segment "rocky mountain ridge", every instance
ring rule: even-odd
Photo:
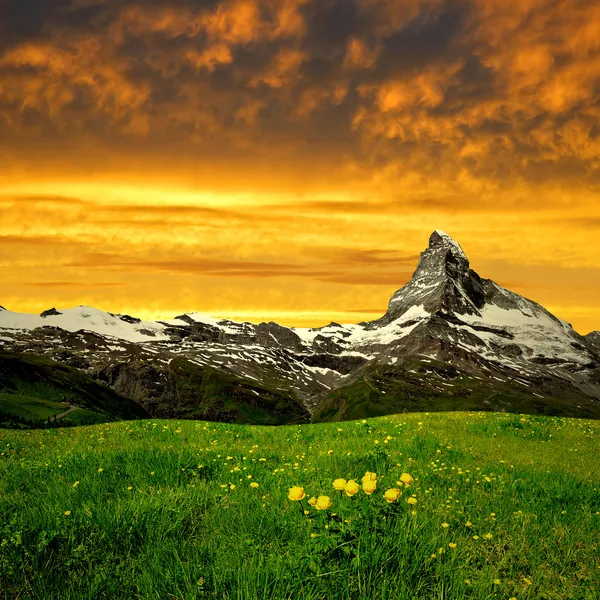
[[[375,321],[352,324],[334,323],[318,328],[285,327],[273,322],[254,324],[187,313],[168,320],[149,321],[82,306],[69,309],[50,309],[36,316],[0,310],[0,347],[15,351],[46,355],[92,374],[155,415],[236,420],[239,416],[239,401],[247,408],[254,396],[280,402],[279,413],[289,410],[295,420],[314,417],[336,419],[356,415],[358,409],[339,401],[345,389],[366,414],[377,394],[377,411],[411,409],[402,403],[409,397],[422,399],[420,407],[433,411],[459,392],[474,409],[515,410],[531,405],[533,411],[552,412],[552,406],[572,405],[572,414],[600,414],[600,335],[596,332],[583,336],[539,305],[475,273],[460,245],[443,231],[433,232],[410,281],[392,295],[386,313]],[[203,375],[227,379],[226,390],[204,386]],[[370,374],[376,371],[380,389],[374,389]],[[196,384],[181,386],[182,373]],[[382,389],[393,379],[393,390]],[[207,413],[206,404],[210,395],[211,410]]]

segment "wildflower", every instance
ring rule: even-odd
[[[319,496],[315,504],[315,508],[318,510],[324,510],[328,509],[331,505],[331,501],[329,497],[327,496]]]
[[[317,537],[318,534],[316,533],[311,533],[311,538],[313,538]]]
[[[493,582],[496,585],[500,585],[501,583],[500,579],[494,579]]]
[[[483,537],[488,540],[492,538],[493,537],[491,533],[485,533]]]
[[[230,484],[230,490],[234,490],[236,487],[236,485],[234,484]]]
[[[402,493],[400,489],[395,488],[391,488],[393,489],[389,489],[384,493],[384,497],[387,502],[390,503],[397,501],[399,497],[400,497]]]
[[[441,526],[444,528],[448,528],[449,526],[449,524],[445,522],[443,522]]]
[[[400,482],[404,483],[406,485],[408,485],[414,481],[414,479],[410,474],[406,473],[402,473],[400,477]],[[401,485],[400,483],[398,484]]]
[[[411,497],[407,499],[408,504],[411,505],[416,505],[417,501],[417,499],[415,497]]]
[[[333,481],[333,486],[336,490],[340,491],[344,490],[345,486],[347,482],[344,478],[339,478]]]
[[[364,483],[367,481],[376,481],[377,477],[375,473],[369,472],[367,471],[364,476],[363,475],[362,482]]]
[[[531,579],[530,579],[527,577],[523,577],[523,582],[527,585],[531,585],[532,583]]]
[[[434,552],[433,554],[432,552],[431,557],[433,559],[437,558],[437,556]]]
[[[317,498],[313,496],[308,500],[308,504],[314,507],[317,502]]]
[[[360,488],[359,487],[358,483],[353,480],[349,480],[346,484],[344,488],[345,491],[348,496],[352,496],[358,492]]]
[[[479,536],[477,535],[475,535],[471,538],[476,541],[479,539]]]
[[[128,488],[127,488],[129,491],[132,490],[132,486],[128,486]]]
[[[79,481],[75,481],[73,485],[73,487],[77,487],[78,486],[80,482]]]
[[[68,516],[72,513],[70,512],[72,511],[68,510],[64,512],[65,516]]]
[[[455,549],[457,546],[457,544],[452,542],[448,544],[450,548]]]
[[[368,481],[363,481],[363,491],[368,495],[370,495],[375,491],[376,487],[376,481],[372,480],[366,480]]]
[[[254,488],[258,488],[259,486],[260,485],[256,482],[251,482],[250,485],[250,487]]]
[[[333,449],[332,451],[331,449],[327,451],[327,454],[330,455],[333,453]]]
[[[305,496],[304,487],[294,486],[289,489],[289,491],[288,498],[293,501],[298,501],[302,500]]]
[[[103,470],[103,468],[99,468],[98,471],[98,473],[101,473]]]
[[[473,524],[469,521],[465,523],[466,528],[467,527],[471,527],[472,525]]]

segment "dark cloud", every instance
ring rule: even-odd
[[[25,234],[20,234],[16,235],[0,235],[0,246],[11,246],[15,245],[30,246],[83,246],[90,245],[88,241],[61,236],[58,235],[54,236],[29,235]]]

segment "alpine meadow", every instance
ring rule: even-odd
[[[171,420],[134,421],[82,427],[0,432],[0,506],[2,514],[0,561],[4,598],[80,598],[369,599],[493,598],[595,600],[600,586],[600,482],[597,457],[599,421],[480,412],[407,414],[339,423],[268,427]]]

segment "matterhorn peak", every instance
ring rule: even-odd
[[[460,245],[449,235],[442,230],[436,229],[431,235],[429,239],[428,248],[436,249],[441,248],[449,250],[454,254],[461,258],[467,260],[466,256]]]
[[[392,296],[384,321],[398,318],[412,306],[417,304],[422,305],[427,312],[432,313],[439,311],[463,314],[477,314],[484,303],[481,278],[470,269],[469,261],[461,247],[452,237],[442,230],[436,230],[430,235],[428,246],[420,255],[417,267],[410,281]]]

